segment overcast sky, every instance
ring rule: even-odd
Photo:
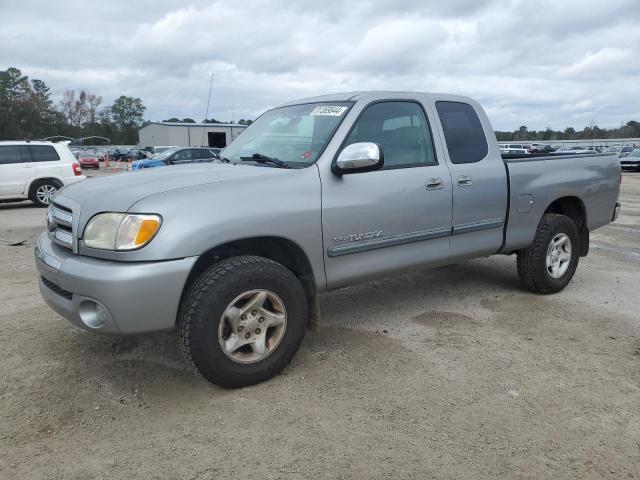
[[[103,96],[107,105],[121,94],[140,97],[147,107],[146,117],[150,120],[191,117],[199,121],[204,118],[210,73],[215,75],[210,117],[225,120],[255,117],[268,108],[292,99],[333,92],[360,90],[410,90],[458,93],[475,97],[483,104],[497,129],[512,130],[523,124],[536,129],[572,126],[580,129],[592,122],[602,127],[617,126],[632,119],[640,120],[640,0],[374,0],[370,1],[314,0],[231,0],[225,1],[115,0],[0,0],[0,70],[14,65],[31,77],[45,80],[58,99],[65,89],[83,89]]]

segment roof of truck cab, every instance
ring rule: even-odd
[[[402,98],[409,98],[413,96],[422,96],[431,99],[471,102],[471,98],[464,96],[440,93],[401,91],[357,91],[349,92],[337,93],[305,98],[291,101],[278,106],[281,107],[309,103],[351,101],[385,99]]]

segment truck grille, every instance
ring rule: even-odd
[[[68,300],[72,300],[72,293],[65,290],[60,287],[54,283],[46,279],[45,277],[41,276],[41,279],[44,285],[50,290],[62,297]]]
[[[54,203],[51,204],[47,216],[47,227],[48,235],[54,243],[69,249],[73,249],[73,214],[71,210]]]

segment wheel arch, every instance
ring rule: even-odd
[[[547,207],[544,212],[545,214],[549,213],[553,213],[565,215],[572,219],[577,226],[580,236],[580,256],[584,257],[588,254],[589,248],[589,234],[586,208],[583,201],[578,196],[565,196],[553,200]]]
[[[192,268],[186,280],[182,295],[182,299],[189,286],[202,272],[215,263],[226,258],[243,255],[254,255],[270,259],[289,269],[300,281],[306,294],[312,323],[317,321],[319,317],[316,282],[315,274],[307,255],[299,244],[287,238],[278,236],[256,236],[224,242],[209,249],[201,254]]]
[[[38,177],[34,177],[30,182],[27,187],[26,192],[28,197],[31,198],[34,193],[34,188],[41,183],[48,180],[53,181],[59,184],[61,189],[64,185],[64,182],[59,178],[55,176],[51,175],[46,176]]]

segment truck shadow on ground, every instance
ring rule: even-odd
[[[413,310],[416,315],[429,310],[447,310],[446,306],[458,307],[475,302],[479,304],[488,298],[493,298],[497,295],[520,293],[527,295],[522,289],[516,274],[515,256],[499,258],[476,260],[426,271],[421,271],[346,288],[321,295],[321,325],[332,325],[337,321],[348,318],[350,326],[365,326],[371,317],[380,317],[380,312],[388,312],[388,316],[408,315],[408,311]]]

